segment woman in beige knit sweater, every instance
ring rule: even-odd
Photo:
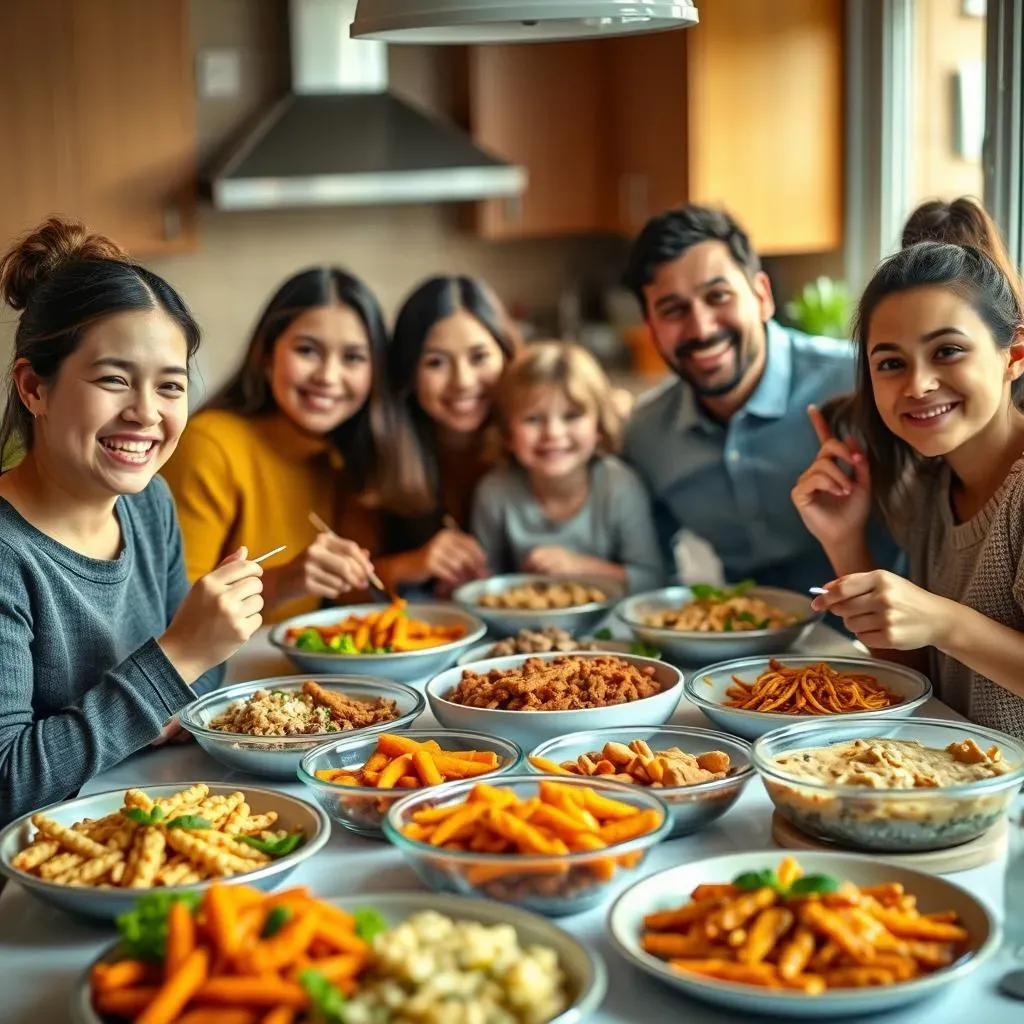
[[[861,299],[854,333],[859,351],[858,391],[853,407],[853,430],[865,444],[834,438],[816,411],[811,412],[822,443],[818,457],[794,487],[793,498],[809,530],[821,541],[837,575],[814,606],[834,612],[867,646],[893,660],[910,661],[930,675],[944,701],[977,722],[1024,738],[1024,491],[1024,312],[1014,284],[988,256],[973,248],[926,242],[906,248],[881,264]],[[876,568],[867,553],[863,529],[873,503],[881,511],[910,560],[910,580]]]

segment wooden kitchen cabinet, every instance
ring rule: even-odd
[[[770,254],[829,251],[840,247],[843,234],[844,45],[842,0],[704,0],[698,27],[681,31],[558,45],[539,68],[524,53],[487,57],[486,104],[477,106],[473,127],[482,144],[526,167],[531,179],[519,219],[503,215],[515,204],[483,203],[478,228],[489,238],[614,231],[632,236],[652,214],[686,200],[724,205],[746,226],[760,252]],[[561,59],[563,73],[555,85],[550,65]],[[470,89],[481,87],[479,74]],[[496,48],[529,51],[532,47]]]
[[[606,111],[595,99],[595,86],[601,81],[603,41],[582,41],[565,43],[496,45],[471,47],[468,59],[470,126],[474,137],[483,147],[528,170],[529,186],[522,197],[486,201],[476,205],[475,230],[490,239],[591,233],[604,219],[608,204]]]
[[[5,242],[54,213],[80,218],[92,229],[112,237],[135,256],[186,250],[195,246],[195,158],[196,134],[186,0],[35,0],[5,9],[0,58],[0,136],[5,142],[5,157],[0,163],[0,241]]]

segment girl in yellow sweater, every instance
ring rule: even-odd
[[[310,521],[311,511],[335,529],[342,529],[344,506],[354,507],[360,494],[376,490],[380,453],[388,433],[388,406],[382,378],[387,335],[378,301],[364,283],[337,267],[316,267],[300,272],[282,284],[264,310],[254,330],[242,367],[217,396],[192,419],[164,473],[176,500],[190,578],[196,579],[218,564],[225,555],[243,545],[258,553],[286,544],[286,550],[264,564],[265,619],[271,623],[316,608],[321,601],[366,588],[373,567],[366,547],[333,534],[319,534]]]

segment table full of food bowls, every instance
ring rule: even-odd
[[[1000,942],[1008,818],[1024,781],[1024,743],[965,721],[936,699],[924,675],[874,658],[811,611],[809,596],[755,586],[671,588],[628,597],[606,579],[514,576],[464,586],[450,600],[328,608],[263,630],[231,661],[225,686],[198,699],[179,716],[189,741],[143,751],[90,781],[78,795],[17,820],[0,832],[0,1020],[7,1024],[70,1021],[80,1024],[388,1024],[630,1024],[684,1019],[693,1024],[751,1018],[911,1021],[1014,1020],[1024,1011],[998,988],[1012,961]]]

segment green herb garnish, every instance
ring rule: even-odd
[[[789,896],[801,896],[805,895],[835,893],[840,887],[839,881],[829,875],[816,874],[801,877],[794,881],[789,890]]]
[[[341,1024],[346,1000],[344,994],[328,979],[321,973],[313,969],[306,969],[299,974],[298,980],[309,996],[317,1015],[317,1019],[329,1024]]]
[[[733,879],[733,886],[745,892],[754,891],[765,887],[770,888],[780,893],[784,891],[774,871],[770,869],[763,869],[758,871],[744,872]]]
[[[183,815],[175,818],[168,822],[166,826],[167,830],[176,829],[195,829],[200,830],[213,828],[212,823],[203,817],[194,815]]]
[[[276,859],[291,853],[305,841],[305,833],[297,832],[279,838],[267,840],[252,836],[235,836],[236,840],[252,847]]]
[[[383,932],[388,930],[390,926],[384,916],[374,908],[359,908],[354,911],[355,925],[355,931],[359,937],[369,944],[375,937]]]
[[[707,584],[694,584],[689,587],[692,596],[698,600],[713,600],[717,602],[723,602],[744,595],[757,585],[753,579],[746,579],[732,586],[720,588]]]
[[[143,895],[132,910],[117,917],[116,922],[122,946],[128,958],[162,963],[165,955],[168,930],[168,916],[172,905],[176,902],[185,902],[193,914],[200,903],[201,895],[194,893],[157,893]]]
[[[268,914],[261,932],[261,938],[270,938],[283,928],[292,917],[293,913],[290,907],[286,906],[275,906]]]
[[[605,641],[612,640],[613,636],[611,630],[606,627],[596,631],[593,635],[594,639]]]
[[[124,811],[124,815],[134,822],[144,826],[150,826],[159,823],[164,817],[164,811],[162,807],[156,805],[148,812],[136,807],[129,808]]]
[[[629,652],[634,655],[639,657],[660,658],[661,654],[660,650],[654,647],[649,646],[639,641],[633,641],[629,647]]]
[[[839,881],[830,876],[820,874],[804,876],[796,880],[787,888],[783,887],[774,871],[769,868],[756,871],[744,872],[734,878],[732,884],[741,891],[748,892],[767,887],[772,889],[785,899],[817,894],[835,893],[840,887]]]

